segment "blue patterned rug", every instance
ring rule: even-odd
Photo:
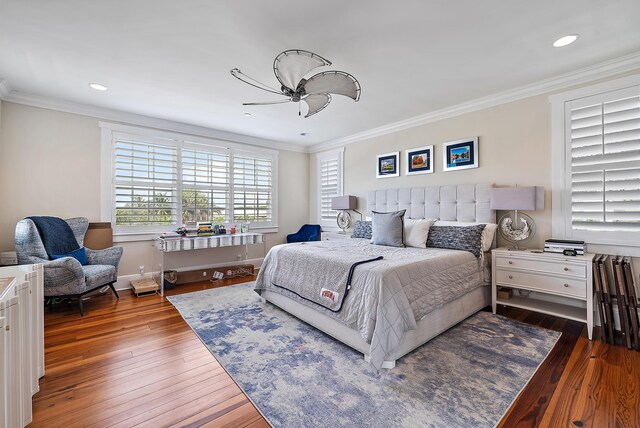
[[[280,427],[491,427],[496,425],[554,346],[560,333],[525,324],[486,312],[478,313],[399,360],[395,369],[377,372],[365,363],[362,355],[270,304],[263,304],[252,290],[253,282],[168,297],[190,326],[273,426]]]

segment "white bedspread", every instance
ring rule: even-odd
[[[489,257],[477,258],[471,253],[464,251],[429,248],[400,248],[372,245],[368,239],[346,239],[344,240],[311,242],[298,244],[287,244],[271,248],[265,259],[256,281],[256,291],[267,290],[284,295],[319,311],[360,332],[363,339],[370,344],[371,363],[377,368],[381,368],[383,362],[399,344],[406,331],[415,329],[416,322],[432,311],[478,287],[488,284],[488,270],[484,263]],[[336,253],[352,254],[356,253],[372,257],[383,255],[383,260],[359,266],[354,271],[351,288],[340,312],[335,313],[313,303],[300,298],[293,293],[273,285],[272,280],[277,270],[287,268],[279,264],[278,252],[286,246],[291,249],[292,245],[300,246],[301,257],[313,247],[329,248]]]

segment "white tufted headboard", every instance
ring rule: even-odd
[[[491,184],[471,184],[467,185],[433,186],[414,188],[377,190],[368,192],[367,197],[367,215],[371,216],[371,211],[388,212],[406,209],[406,218],[435,218],[439,220],[469,222],[496,223],[496,217],[495,210],[490,210],[490,189],[494,186]]]

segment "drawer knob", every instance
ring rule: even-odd
[[[569,268],[568,267],[564,267],[564,271],[569,271]]]
[[[569,285],[570,284],[565,283],[564,286],[565,287],[567,287],[568,289]]]
[[[10,327],[8,324],[6,327],[5,325],[5,330],[8,331],[10,331]]]
[[[510,279],[513,279],[513,276],[511,275],[510,274],[508,278]]]
[[[513,261],[510,261],[507,263],[512,264],[513,264]]]

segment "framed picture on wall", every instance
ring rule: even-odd
[[[478,138],[475,137],[443,143],[443,171],[449,171],[474,168],[478,168],[478,159],[479,155],[478,148]]]
[[[377,178],[398,177],[399,175],[399,152],[392,152],[379,155],[377,155],[376,176]]]
[[[428,174],[433,172],[433,145],[431,145],[412,149],[405,150],[405,155],[406,175]]]

